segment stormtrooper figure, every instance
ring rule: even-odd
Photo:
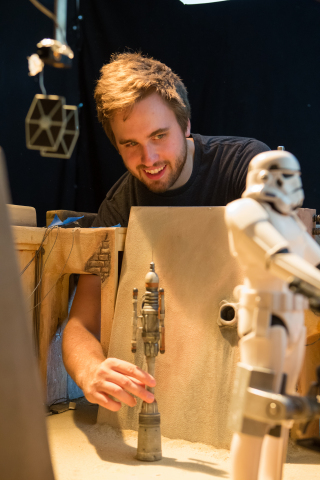
[[[302,204],[304,197],[300,175],[300,165],[296,158],[287,151],[277,150],[260,153],[251,160],[248,171],[246,189],[241,198],[227,205],[225,215],[231,253],[238,258],[244,272],[244,283],[235,288],[235,294],[239,300],[238,323],[240,358],[231,414],[231,422],[234,433],[231,446],[231,479],[236,480],[281,480],[286,451],[288,432],[293,420],[272,421],[272,415],[277,413],[277,403],[268,403],[268,421],[261,421],[260,416],[254,417],[254,408],[248,408],[248,390],[252,395],[260,393],[261,399],[264,391],[273,394],[296,394],[296,386],[304,355],[305,341],[304,310],[309,306],[304,296],[292,292],[288,286],[295,279],[313,288],[320,288],[320,271],[316,268],[320,263],[320,247],[306,231],[305,227],[298,217],[296,211]]]

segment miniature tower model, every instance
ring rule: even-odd
[[[159,280],[158,276],[155,272],[155,265],[151,261],[150,269],[145,278],[145,284],[146,290],[142,298],[141,315],[140,316],[142,323],[142,337],[144,344],[144,353],[146,358],[148,373],[154,376],[155,368],[155,359],[159,351],[164,354],[165,350],[164,303],[164,290],[159,288]],[[162,459],[161,444],[160,419],[156,399],[150,404],[143,402],[139,418],[137,459],[145,461],[154,461]],[[137,315],[137,305],[138,289],[133,288],[133,323],[132,352],[136,353],[136,337],[138,316]],[[154,388],[146,387],[150,392],[154,393]]]

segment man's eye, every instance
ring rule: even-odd
[[[159,140],[163,138],[165,135],[165,133],[161,134],[159,134],[155,136],[155,139]]]
[[[125,146],[126,148],[135,146],[137,144],[134,142],[128,142],[130,143],[126,143]]]

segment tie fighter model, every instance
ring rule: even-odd
[[[40,150],[41,156],[47,157],[70,158],[79,134],[79,130],[78,111],[76,106],[65,105],[65,98],[61,96],[37,94],[34,98],[27,115],[26,120],[26,144],[28,149]]]
[[[44,157],[66,158],[70,158],[73,151],[79,135],[79,131],[78,110],[76,106],[64,105],[63,109],[66,113],[66,124],[65,129],[61,138],[60,143],[55,151],[51,152],[50,150],[41,150],[40,155]]]

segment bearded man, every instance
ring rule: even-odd
[[[119,153],[128,171],[113,186],[102,203],[93,225],[95,227],[127,226],[131,206],[223,206],[240,197],[244,190],[248,164],[255,155],[270,149],[264,144],[251,138],[202,136],[198,134],[191,134],[190,109],[186,88],[180,78],[168,67],[160,62],[137,53],[126,53],[113,56],[111,62],[102,67],[101,75],[95,90],[98,117],[108,137]],[[63,338],[63,358],[68,373],[82,389],[87,399],[113,411],[119,411],[122,402],[133,407],[136,403],[134,395],[149,403],[154,402],[153,394],[145,389],[144,385],[155,386],[154,378],[134,365],[118,359],[105,358],[99,341],[100,329],[100,277],[92,275],[82,275],[79,280],[77,290]]]

